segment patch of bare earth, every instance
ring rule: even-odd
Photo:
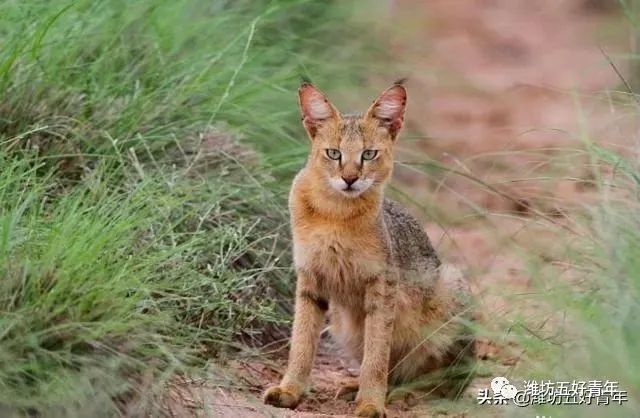
[[[408,70],[410,102],[408,121],[396,174],[397,186],[411,195],[418,205],[426,207],[426,230],[444,258],[465,267],[479,300],[478,318],[489,326],[495,318],[506,318],[522,309],[535,312],[536,307],[516,304],[517,295],[531,291],[531,278],[526,267],[527,257],[537,257],[544,263],[562,265],[563,241],[557,238],[562,231],[576,232],[570,214],[590,203],[594,190],[588,185],[592,179],[580,133],[588,129],[592,139],[607,144],[624,145],[626,134],[634,127],[630,115],[613,107],[604,91],[619,82],[597,45],[603,45],[608,52],[620,33],[606,39],[597,35],[621,19],[605,0],[485,0],[471,1],[453,0],[389,1],[391,26],[396,27],[392,41],[396,60]],[[254,360],[234,363],[235,381],[177,382],[171,393],[170,412],[175,416],[262,417],[348,416],[354,407],[352,402],[333,399],[337,389],[355,373],[341,358],[329,341],[324,338],[313,372],[313,389],[295,412],[266,407],[260,401],[261,391],[279,380],[285,364],[284,354],[270,364]],[[499,415],[499,409],[474,409],[474,397],[479,387],[488,387],[489,373],[474,380],[458,407],[442,407],[434,400],[409,407],[403,404],[389,406],[390,417]],[[493,370],[507,371],[519,362],[519,350],[507,342],[483,338],[477,344],[479,360]],[[456,169],[458,174],[435,172],[423,176],[405,164],[425,160],[415,155],[417,149],[437,162]]]

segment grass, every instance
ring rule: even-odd
[[[0,404],[29,408],[44,405],[64,417],[80,412],[95,396],[114,408],[110,401],[137,389],[142,371],[155,377],[159,385],[174,372],[202,363],[205,357],[233,347],[234,337],[259,338],[260,325],[282,321],[284,311],[275,301],[286,294],[290,274],[279,263],[280,250],[286,243],[281,205],[258,184],[244,182],[237,169],[215,178],[182,178],[169,185],[160,177],[149,176],[134,182],[113,183],[114,168],[97,168],[79,184],[61,192],[56,190],[55,175],[37,174],[43,163],[23,158],[4,158],[0,186],[2,198],[0,269],[2,276],[0,360]],[[103,404],[98,409],[109,415],[116,412]],[[264,292],[272,293],[274,303],[264,302]]]
[[[350,86],[360,79],[358,64],[342,66],[337,77],[335,57],[364,53],[352,26],[337,23],[339,18],[348,18],[349,11],[336,3],[301,1],[136,1],[47,1],[4,1],[0,5],[0,278],[0,415],[100,416],[157,414],[163,386],[177,371],[195,373],[211,357],[274,337],[290,312],[291,278],[281,178],[300,162],[305,139],[298,125],[295,93],[301,73],[319,81],[331,77],[335,86]],[[263,151],[258,155],[240,141]]]
[[[530,338],[521,340],[525,349],[531,349],[532,355],[519,372],[529,369],[528,374],[539,379],[556,380],[612,381],[627,394],[627,400],[620,404],[613,401],[608,406],[569,406],[543,405],[535,407],[536,413],[564,417],[582,416],[589,417],[607,416],[624,417],[640,415],[640,367],[636,357],[640,350],[640,237],[640,179],[637,161],[637,145],[626,149],[600,146],[589,132],[586,120],[582,120],[580,138],[586,150],[588,161],[584,163],[593,177],[592,185],[598,197],[594,204],[570,215],[570,221],[579,229],[578,233],[557,235],[566,243],[566,259],[569,263],[569,276],[566,267],[544,269],[538,265],[533,276],[539,288],[533,299],[544,304],[548,308],[545,315],[555,327],[548,341],[534,341]],[[627,81],[610,57],[604,56],[620,79],[620,91],[608,92],[621,112],[638,117],[637,93],[630,84],[637,84],[637,50],[628,56],[631,82]],[[637,1],[620,1],[620,8],[627,20],[632,36],[638,38]],[[512,415],[524,416],[521,410]]]
[[[584,232],[582,238],[568,245],[576,274],[568,283],[558,284],[555,276],[539,275],[538,280],[547,288],[542,299],[556,311],[556,323],[561,324],[557,347],[544,347],[546,358],[542,364],[548,379],[569,380],[609,380],[619,383],[619,389],[627,391],[628,401],[619,405],[614,402],[612,406],[581,408],[580,416],[601,416],[604,407],[608,416],[637,416],[640,412],[640,384],[637,354],[640,350],[640,340],[637,335],[640,313],[640,227],[637,214],[639,205],[637,168],[627,158],[593,144],[591,150],[593,162],[599,167],[596,182],[600,198],[597,204],[587,212],[580,222]],[[576,416],[576,407],[545,406],[538,408],[540,412],[557,416]],[[534,365],[534,373],[540,375],[542,370]]]

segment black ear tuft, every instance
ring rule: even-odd
[[[403,85],[407,82],[408,78],[409,77],[404,77],[397,80],[392,84],[397,85]]]
[[[300,76],[300,80],[301,86],[304,85],[310,85],[312,84],[311,80],[308,76],[301,74]]]

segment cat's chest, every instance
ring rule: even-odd
[[[359,263],[359,258],[366,249],[362,248],[362,240],[352,236],[347,232],[343,231],[338,231],[326,228],[320,228],[316,229],[308,229],[302,233],[294,234],[294,257],[296,265],[308,267],[312,265],[320,266],[325,265],[329,266],[339,264],[346,266],[351,266]]]
[[[344,292],[350,292],[363,281],[382,272],[386,267],[385,258],[381,244],[374,230],[364,228],[359,230],[340,226],[306,224],[302,227],[294,230],[294,261],[297,268],[311,273],[325,289],[327,293]]]

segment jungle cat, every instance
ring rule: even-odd
[[[392,173],[394,148],[404,120],[408,92],[400,81],[383,91],[363,115],[342,115],[320,90],[304,81],[298,91],[303,124],[311,143],[308,161],[293,181],[289,198],[295,269],[297,274],[294,318],[288,366],[280,385],[269,388],[264,395],[264,402],[280,407],[296,408],[308,386],[319,336],[328,312],[331,334],[360,365],[355,414],[364,417],[385,417],[385,400],[389,386],[410,382],[426,374],[460,364],[473,357],[473,337],[469,329],[471,300],[468,286],[461,272],[451,265],[442,264],[421,225],[405,208],[383,196],[384,188]]]

